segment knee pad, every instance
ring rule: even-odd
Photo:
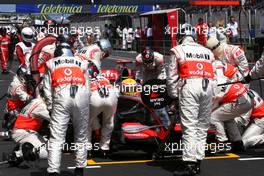
[[[37,151],[36,153],[34,150],[34,146],[30,143],[27,142],[21,145],[23,146],[21,147],[23,155],[24,160],[29,161],[35,161],[38,157]]]

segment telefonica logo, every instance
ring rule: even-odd
[[[75,5],[66,5],[62,4],[62,5],[44,4],[40,4],[36,7],[39,9],[40,9],[40,13],[43,14],[52,14],[69,13],[81,13],[83,9],[83,6]]]
[[[94,8],[97,8],[97,13],[134,13],[138,12],[138,5],[94,5]]]

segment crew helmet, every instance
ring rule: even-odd
[[[34,38],[34,30],[33,32],[32,28],[28,27],[26,27],[22,29],[21,34],[23,41],[29,42],[33,42]]]
[[[195,28],[191,25],[187,23],[186,23],[182,25],[181,25],[177,35],[177,37],[179,44],[181,44],[185,37],[189,36],[193,38],[194,40],[195,34]]]
[[[146,47],[141,54],[142,56],[142,60],[143,64],[147,64],[146,65],[150,64],[154,62],[154,51],[148,47]]]

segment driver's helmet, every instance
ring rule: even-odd
[[[137,95],[137,84],[136,80],[129,78],[124,80],[121,83],[121,93],[125,95]]]
[[[148,47],[147,46],[141,54],[142,54],[142,61],[144,65],[149,65],[153,63],[154,61],[154,51]]]

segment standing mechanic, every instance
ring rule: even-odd
[[[166,75],[165,64],[163,56],[159,53],[154,51],[148,47],[146,47],[141,54],[139,54],[136,58],[136,70],[137,70],[135,78],[138,82],[140,82],[144,83],[152,79],[162,79],[162,80],[166,79]],[[161,119],[162,123],[167,129],[170,124],[170,120],[165,107],[160,109],[155,109],[155,111],[159,116]]]
[[[203,18],[199,18],[198,20],[198,24],[195,26],[197,34],[197,42],[202,45],[205,46],[206,46],[206,42],[209,29],[208,25],[205,23]]]
[[[213,37],[212,37],[208,39],[206,45],[207,48],[211,49],[214,54],[215,58],[221,60],[225,63],[229,63],[238,68],[239,71],[244,77],[248,75],[249,71],[249,67],[247,59],[243,50],[238,46],[234,45],[230,45],[226,43],[221,43],[217,38]]]
[[[114,126],[114,116],[116,111],[118,99],[118,95],[119,91],[117,90],[111,85],[109,80],[101,76],[100,69],[98,65],[98,61],[92,60],[89,64],[89,75],[91,79],[90,84],[91,95],[90,98],[90,123],[89,121],[90,126],[88,130],[89,131],[88,136],[89,150],[91,150],[92,144],[91,137],[92,139],[92,130],[99,131],[101,127],[101,137],[99,145],[100,151],[100,156],[106,158],[108,154],[110,149],[110,145],[111,137]],[[98,115],[102,113],[102,125],[100,125],[100,120],[99,122]]]
[[[27,68],[29,68],[30,62],[29,64],[29,59],[31,52],[35,45],[33,42],[34,40],[34,32],[31,27],[26,27],[22,29],[21,33],[22,39],[23,41],[18,43],[16,46],[16,52],[20,65],[26,65]]]
[[[101,139],[99,144],[100,152],[101,156],[106,157],[109,151],[109,147],[111,135],[113,128],[114,122],[113,122],[117,104],[117,97],[116,92],[110,84],[109,80],[101,76],[101,64],[102,60],[109,56],[111,54],[112,48],[109,40],[105,39],[100,39],[99,41],[92,45],[84,47],[79,52],[75,54],[75,56],[85,60],[89,61],[89,70],[91,81],[90,86],[91,90],[90,103],[90,124],[89,122],[90,127],[88,130],[88,149],[92,151],[92,145],[91,140],[92,134],[92,130],[99,131],[100,127],[99,120],[97,116],[102,113],[102,118]],[[89,155],[91,154],[89,150]]]
[[[52,59],[46,62],[46,69],[47,71],[44,77],[43,87],[48,109],[51,113],[50,128],[51,136],[48,145],[48,167],[47,171],[49,176],[54,176],[59,175],[61,158],[62,153],[61,152],[65,140],[66,132],[70,118],[72,118],[75,140],[74,146],[76,149],[75,153],[76,157],[76,163],[75,176],[83,176],[83,170],[87,164],[87,152],[86,148],[87,142],[88,125],[89,109],[89,82],[87,74],[88,62],[73,56],[72,50],[70,49],[70,45],[66,42],[68,37],[64,35],[65,36],[59,36],[59,43],[56,48],[54,54],[55,58]]]
[[[85,60],[93,60],[93,59],[97,61],[99,65],[100,68],[101,66],[101,61],[106,58],[110,55],[112,51],[112,47],[110,41],[107,39],[100,39],[99,41],[94,43],[94,44],[87,46],[86,46],[74,55],[77,56]]]
[[[8,51],[9,53],[8,47],[10,43],[10,38],[8,34],[7,35],[7,30],[8,29],[4,28],[2,30],[2,35],[0,37],[0,41],[1,59],[2,74],[9,74],[9,70],[8,72],[7,67],[9,58],[9,54]]]
[[[194,28],[188,24],[184,24],[180,33],[177,37],[179,45],[171,49],[171,56],[169,66],[167,72],[167,85],[169,94],[175,101],[179,100],[181,122],[183,129],[183,134],[182,138],[185,148],[183,148],[183,154],[182,158],[186,168],[182,170],[177,170],[174,172],[174,176],[192,176],[200,173],[200,165],[205,156],[205,148],[207,135],[207,131],[209,127],[209,120],[211,113],[211,108],[213,93],[213,87],[214,69],[212,63],[214,59],[213,53],[208,49],[198,44],[194,40]]]

